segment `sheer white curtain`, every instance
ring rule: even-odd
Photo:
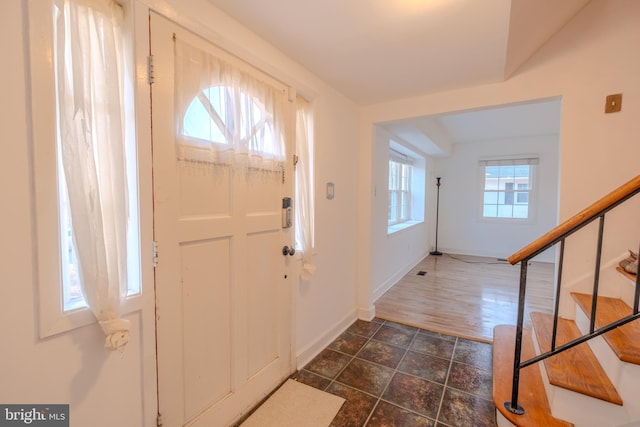
[[[311,104],[304,99],[298,96],[296,102],[296,151],[298,158],[296,166],[295,193],[296,206],[295,211],[296,245],[302,252],[302,267],[300,275],[302,280],[309,280],[317,269],[313,262],[314,199],[313,162],[313,118]]]
[[[129,322],[121,317],[120,305],[127,291],[126,227],[128,211],[124,137],[123,94],[123,41],[121,25],[123,18],[122,8],[112,0],[55,0],[54,50],[59,150],[69,199],[72,233],[77,251],[79,273],[86,302],[98,320],[106,336],[106,346],[111,349],[123,349],[128,340]]]
[[[209,53],[176,39],[175,93],[177,158],[185,162],[230,165],[244,170],[248,167],[261,170],[280,172],[285,158],[284,142],[288,109],[288,99],[285,89],[275,87],[254,74],[240,69]]]

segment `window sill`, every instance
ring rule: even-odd
[[[40,338],[46,338],[73,330],[78,328],[97,323],[96,318],[87,306],[83,306],[74,310],[53,312],[49,311],[44,312],[42,318],[40,328]],[[143,300],[142,299],[142,294],[137,293],[126,297],[121,306],[121,316],[125,316],[142,309]],[[41,306],[41,310],[47,310],[47,308]]]
[[[504,217],[506,218],[494,217],[481,217],[478,222],[488,223],[501,224],[522,225],[535,224],[535,221],[533,217],[528,218],[510,218]]]
[[[421,224],[424,222],[422,221],[408,221],[404,222],[388,226],[387,232],[388,236],[398,232],[412,227],[416,225]]]

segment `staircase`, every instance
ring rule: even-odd
[[[616,277],[617,284],[600,285],[602,244],[605,214],[640,192],[640,176],[638,176],[510,257],[509,262],[521,266],[518,320],[516,325],[499,325],[494,329],[493,358],[493,396],[499,427],[520,426],[640,427],[640,315],[639,311],[640,289],[638,277],[619,271],[616,275],[613,265],[603,269],[603,277]],[[593,285],[589,292],[567,292],[562,289],[562,276],[565,239],[595,220],[600,222]],[[531,330],[523,328],[527,267],[529,260],[555,244],[560,244],[554,313],[531,313]],[[571,300],[576,313],[563,317],[559,315],[559,302],[562,294]],[[620,294],[621,299],[602,295]],[[611,292],[612,286],[621,288],[618,292]]]

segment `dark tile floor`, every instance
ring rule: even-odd
[[[492,348],[490,344],[449,336],[376,318],[370,322],[358,320],[305,367],[291,377],[303,383],[345,398],[345,403],[333,421],[331,427],[394,427],[495,427],[495,412],[492,400],[492,375],[491,368]]]

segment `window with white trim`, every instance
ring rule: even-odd
[[[95,164],[97,176],[110,176],[111,180],[96,181],[100,186],[108,184],[116,186],[116,180],[124,176],[126,190],[122,192],[103,191],[100,197],[102,204],[122,204],[126,206],[126,239],[121,250],[127,253],[124,258],[127,265],[123,268],[126,277],[120,278],[127,283],[126,295],[138,294],[140,289],[139,248],[136,161],[134,134],[133,111],[124,107],[133,104],[132,76],[126,73],[127,55],[125,44],[124,23],[110,25],[110,13],[123,13],[121,6],[97,2],[95,10],[88,7],[76,11],[74,2],[58,0],[54,9],[54,27],[57,43],[54,49],[54,63],[56,67],[56,95],[59,106],[64,103],[66,113],[81,108],[93,110],[82,112],[91,118],[91,124],[85,124],[93,147],[91,164]],[[65,139],[78,137],[66,129],[61,129],[62,118],[57,121],[57,139],[58,199],[63,291],[63,310],[68,311],[87,306],[81,279],[77,243],[79,236],[73,234],[79,230],[73,225],[69,195],[69,186],[65,178],[63,162],[63,147]],[[115,70],[118,76],[120,93],[109,93],[116,85],[88,83],[93,80],[74,67],[80,60],[77,55],[83,55],[83,60],[93,64],[107,62],[118,66]],[[69,76],[59,75],[61,69],[72,70],[76,80],[84,79],[84,92],[75,88],[74,96],[65,97],[60,88],[60,82]],[[114,113],[110,98],[122,99],[122,107],[117,110],[121,115],[122,124],[108,116]],[[91,48],[82,51],[69,47],[72,36],[93,41],[82,46]],[[108,171],[121,164],[115,162],[113,151],[124,149],[123,171]],[[87,20],[69,20],[64,14],[87,13]],[[95,45],[105,46],[109,37],[115,38],[112,49],[96,49]],[[99,212],[94,221],[105,222],[100,218],[112,213]],[[110,144],[111,150],[99,149],[100,145]],[[114,132],[117,143],[109,133],[113,132],[113,128],[119,129]],[[104,94],[104,98],[97,97],[96,93]],[[110,8],[121,9],[116,12],[111,12]],[[62,114],[60,106],[56,114]],[[103,55],[114,56],[105,59]],[[81,172],[87,175],[92,171]],[[98,73],[94,65],[93,72]],[[81,101],[78,96],[85,96]]]
[[[311,252],[314,246],[315,231],[314,226],[315,195],[314,190],[314,121],[312,105],[299,95],[296,100],[296,151],[294,192],[295,196],[294,210],[295,214],[295,246],[297,250]]]
[[[45,337],[96,322],[100,324],[112,348],[125,348],[129,325],[123,315],[140,307],[142,290],[140,252],[134,88],[133,44],[130,9],[110,0],[90,2],[70,0],[42,0],[29,9],[32,50],[31,58],[33,97],[34,184],[36,189],[36,205],[40,336]]]
[[[394,141],[390,141],[389,152],[388,175],[388,234],[392,233],[424,221],[425,167],[425,159],[403,145]]]
[[[480,162],[481,171],[483,176],[482,195],[482,217],[486,219],[499,219],[530,220],[533,215],[533,196],[535,173],[535,168],[538,162],[538,158],[523,158],[515,159],[484,160]]]
[[[297,159],[294,163],[295,172],[294,205],[295,231],[295,247],[301,253],[302,261],[302,267],[300,276],[302,280],[310,280],[316,269],[313,258],[315,231],[314,156],[314,116],[312,103],[297,95],[296,102],[296,153]]]
[[[410,220],[411,194],[411,179],[412,167],[410,164],[389,159],[389,193],[388,216],[388,225],[392,225]]]

